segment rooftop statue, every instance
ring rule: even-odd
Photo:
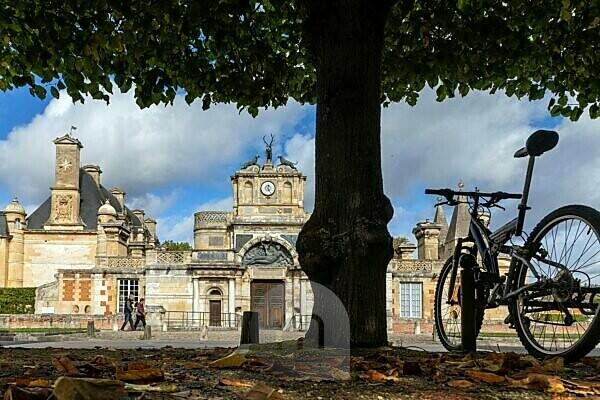
[[[268,164],[272,164],[272,146],[274,139],[274,137],[272,133],[270,142],[267,142],[266,138],[265,140],[265,136],[263,136],[263,140],[266,145],[266,163]]]
[[[244,169],[249,167],[253,165],[257,165],[258,167],[258,160],[260,157],[259,155],[255,155],[253,158],[246,162],[241,165],[241,169]]]
[[[293,169],[296,169],[297,162],[295,163],[287,159],[282,156],[278,156],[280,163],[280,165],[283,165],[288,166]]]

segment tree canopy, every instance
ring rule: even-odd
[[[76,101],[82,101],[85,95],[107,100],[115,87],[125,92],[133,87],[140,107],[172,102],[178,93],[184,93],[187,103],[200,98],[205,109],[218,102],[233,102],[255,115],[260,107],[281,107],[291,98],[303,103],[315,103],[315,61],[308,50],[313,44],[306,33],[319,24],[319,2],[279,0],[248,1],[242,0],[179,0],[129,1],[105,0],[20,1],[0,0],[0,91],[26,86],[36,97],[57,96],[62,88]],[[385,29],[385,44],[383,54],[382,103],[403,101],[414,104],[425,85],[437,89],[438,100],[475,90],[495,91],[504,90],[507,95],[540,99],[548,92],[552,94],[549,106],[551,113],[577,119],[587,107],[592,118],[600,115],[600,81],[597,76],[597,66],[600,59],[600,0],[526,0],[503,1],[388,0],[389,15]],[[309,15],[308,7],[318,10]]]

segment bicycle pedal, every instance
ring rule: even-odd
[[[509,328],[514,329],[515,327],[514,323],[514,319],[512,315],[509,315],[505,318],[504,323],[504,324],[509,325]]]

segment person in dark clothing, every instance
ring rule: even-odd
[[[145,311],[144,306],[145,301],[142,297],[142,299],[140,299],[138,303],[137,302],[135,307],[136,311],[136,319],[133,330],[137,330],[138,323],[141,322],[143,326],[144,329],[146,325],[145,315]]]
[[[133,303],[133,296],[130,294],[125,301],[124,308],[124,321],[120,331],[124,331],[127,324],[128,322],[130,325],[131,330],[134,330],[134,325],[132,317],[133,311],[134,310]]]

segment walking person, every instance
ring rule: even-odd
[[[124,321],[122,325],[120,331],[124,331],[127,324],[128,322],[130,325],[130,329],[134,331],[134,325],[132,317],[133,311],[134,310],[133,303],[133,295],[129,294],[125,301],[124,308]]]
[[[146,325],[145,314],[145,309],[144,307],[145,299],[141,298],[138,303],[137,302],[135,307],[136,311],[136,319],[133,330],[137,330],[138,323],[141,322],[143,326],[144,329]]]

